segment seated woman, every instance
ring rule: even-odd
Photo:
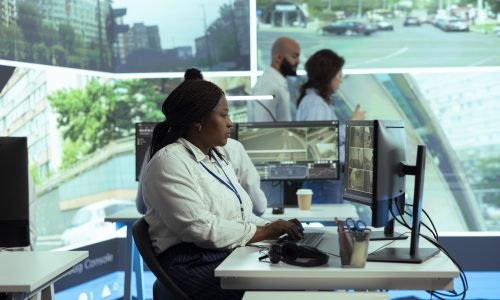
[[[221,152],[220,147],[226,144],[230,134],[232,123],[228,116],[228,104],[222,90],[213,83],[202,80],[190,80],[182,83],[169,95],[163,104],[162,111],[167,119],[155,126],[151,146],[151,158],[144,171],[141,183],[144,200],[150,209],[145,217],[149,225],[149,232],[160,263],[181,289],[194,299],[241,299],[243,291],[220,289],[220,279],[214,277],[214,270],[229,254],[232,249],[254,242],[276,238],[283,234],[300,237],[297,220],[289,221],[280,220],[270,223],[252,214],[252,203],[248,195],[238,182],[233,168]]]

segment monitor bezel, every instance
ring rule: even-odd
[[[26,247],[30,246],[30,236],[29,223],[30,219],[29,210],[30,203],[29,198],[28,151],[27,137],[0,137],[0,153],[4,155],[5,163],[1,163],[0,178],[2,189],[2,193],[0,200],[5,205],[0,213],[0,248],[11,248]]]
[[[139,146],[138,147],[139,132],[139,128],[142,126],[152,126],[154,131],[154,127],[160,122],[137,122],[139,123],[135,123],[135,140],[134,138],[135,146],[135,180],[139,182],[140,173],[141,169],[145,156],[144,154],[140,155]],[[151,140],[148,144],[148,148],[151,142]]]

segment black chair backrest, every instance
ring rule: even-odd
[[[142,217],[133,223],[132,228],[133,237],[139,251],[144,261],[152,272],[156,277],[172,294],[176,299],[189,300],[189,298],[184,291],[181,290],[167,273],[163,269],[159,263],[156,257],[148,231],[149,226],[144,217]]]

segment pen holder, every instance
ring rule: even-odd
[[[361,231],[357,231],[347,230],[338,232],[339,240],[340,252],[341,264],[342,268],[364,268],[367,258],[368,251],[369,237],[371,231],[368,229]]]

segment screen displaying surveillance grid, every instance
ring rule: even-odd
[[[346,129],[347,130],[346,135],[348,140],[346,144],[347,149],[346,153],[347,182],[347,188],[352,191],[362,192],[372,194],[373,192],[373,174],[374,170],[373,163],[373,134],[374,126],[347,126]]]
[[[257,169],[262,179],[338,179],[339,173],[339,154],[338,149],[339,131],[337,122],[308,122],[304,123],[254,123],[238,124],[238,140],[242,143]]]

